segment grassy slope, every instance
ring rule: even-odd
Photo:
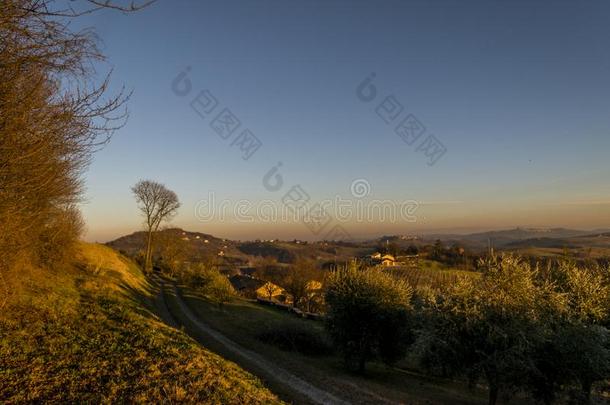
[[[184,294],[184,299],[201,319],[237,343],[258,353],[316,385],[323,387],[331,392],[344,397],[352,395],[349,400],[355,403],[380,403],[375,394],[395,401],[413,403],[485,403],[485,393],[480,391],[470,392],[465,389],[463,384],[450,381],[432,379],[399,369],[391,369],[379,364],[371,364],[367,366],[368,372],[366,377],[345,373],[340,356],[307,356],[294,352],[281,350],[258,339],[257,336],[271,326],[283,323],[301,322],[316,331],[322,331],[322,325],[314,321],[301,320],[276,309],[259,305],[242,299],[237,299],[221,308],[209,302],[204,298],[190,292]],[[176,312],[175,297],[169,295],[167,299],[171,309]],[[211,349],[224,354],[222,348],[209,341]],[[358,387],[372,394],[367,395],[354,389]]]
[[[181,401],[213,403],[278,403],[278,398],[262,386],[261,382],[232,363],[202,348],[184,334],[164,325],[141,303],[149,300],[151,287],[136,266],[107,247],[84,244],[80,248],[79,267],[66,269],[60,273],[35,269],[21,270],[18,277],[12,277],[11,289],[16,292],[5,307],[0,310],[0,402],[48,401],[97,402],[177,402]]]

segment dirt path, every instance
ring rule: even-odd
[[[252,363],[270,375],[280,383],[289,387],[294,391],[308,398],[311,402],[321,404],[350,404],[328,392],[316,387],[286,370],[270,362],[257,353],[243,347],[239,345],[203,322],[194,314],[180,296],[175,285],[171,285],[160,280],[156,280],[160,283],[161,290],[166,289],[170,290],[176,297],[176,302],[183,316],[187,319],[202,332],[210,336],[225,347],[228,350]],[[162,297],[156,302],[161,303]],[[164,311],[167,311],[167,306]]]
[[[179,328],[178,324],[170,312],[167,305],[163,291],[165,287],[164,282],[159,276],[153,274],[151,286],[152,290],[151,292],[153,297],[152,304],[156,313],[161,319],[164,323],[174,328]]]

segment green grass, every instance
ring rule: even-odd
[[[202,348],[188,336],[163,324],[142,302],[151,302],[151,287],[135,265],[106,247],[95,245],[83,245],[80,249],[78,268],[67,267],[59,272],[25,268],[10,277],[11,287],[18,291],[0,312],[0,403],[40,402],[113,403],[136,402],[193,402],[218,404],[279,403],[278,398],[263,386],[261,381],[232,363]]]
[[[381,397],[395,401],[413,403],[485,403],[485,391],[467,392],[462,382],[431,379],[411,371],[396,369],[373,363],[367,366],[367,374],[363,376],[349,374],[344,371],[341,357],[334,355],[305,355],[296,351],[282,350],[275,345],[261,341],[258,337],[273,325],[301,323],[302,327],[310,328],[311,333],[324,334],[323,323],[297,318],[283,311],[274,308],[263,306],[247,300],[237,299],[221,308],[198,295],[188,291],[183,294],[184,300],[200,319],[240,345],[256,352],[291,372],[332,393],[356,403],[379,403]],[[242,364],[242,359],[234,358],[221,346],[208,337],[201,336],[203,343],[224,356]],[[174,296],[168,293],[167,300],[171,310],[175,313],[179,312]],[[244,362],[243,366],[256,372],[255,367]],[[190,326],[185,322],[188,332]],[[193,329],[190,333],[197,334]]]
[[[386,270],[388,273],[397,275],[404,278],[415,288],[425,286],[429,286],[435,288],[440,288],[447,285],[454,284],[461,277],[479,277],[480,273],[469,271],[454,269],[446,266],[438,262],[429,260],[420,260],[418,268],[408,267],[391,267]]]

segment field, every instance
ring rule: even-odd
[[[136,266],[107,247],[83,244],[80,248],[79,267],[67,267],[60,272],[23,268],[18,277],[9,277],[11,296],[0,313],[0,403],[40,402],[109,403],[138,402],[156,402],[255,403],[279,403],[278,398],[264,387],[259,380],[228,361],[202,348],[185,334],[167,326],[152,312],[154,291]]]
[[[429,286],[435,288],[439,288],[443,286],[455,283],[460,277],[479,277],[480,273],[449,268],[436,261],[426,260],[421,259],[419,263],[418,267],[409,267],[403,266],[391,267],[386,270],[388,273],[397,275],[406,279],[412,287]]]

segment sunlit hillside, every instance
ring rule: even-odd
[[[0,313],[0,401],[9,403],[58,401],[119,403],[136,401],[151,402],[260,403],[280,402],[257,379],[230,362],[204,349],[183,333],[167,326],[152,312],[154,289],[134,264],[111,249],[100,245],[82,244],[79,249],[78,266],[55,271],[22,268],[19,279],[9,276],[11,295]]]

